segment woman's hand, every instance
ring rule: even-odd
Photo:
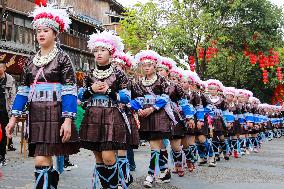
[[[109,86],[106,82],[102,82],[102,88],[97,92],[104,94],[106,93],[109,88]]]
[[[252,122],[248,122],[246,123],[248,128],[252,128],[253,127],[253,123]]]
[[[229,130],[233,127],[233,123],[227,123],[227,127]]]
[[[138,115],[141,117],[146,117],[150,115],[150,114],[154,112],[154,108],[151,107],[141,110],[138,111]]]
[[[205,123],[201,121],[197,121],[197,126],[198,130],[201,130],[204,124]]]
[[[187,122],[189,128],[192,129],[195,127],[195,123],[193,119],[189,119]]]
[[[9,121],[9,122],[6,127],[5,129],[6,131],[6,135],[8,138],[12,138],[13,131],[16,123],[16,117],[12,116]]]
[[[100,92],[105,86],[103,82],[97,81],[99,82],[95,82],[91,87],[93,91],[93,92],[97,93],[101,93]]]
[[[63,143],[68,142],[71,136],[71,129],[72,119],[70,118],[65,118],[65,120],[61,127],[60,132],[60,136],[62,136],[62,141]]]

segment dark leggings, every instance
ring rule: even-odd
[[[7,138],[5,130],[6,125],[7,125],[9,120],[8,115],[7,113],[0,111],[0,121],[2,132],[2,139],[0,143],[0,157],[1,155],[0,159],[3,158],[5,159],[6,152]]]

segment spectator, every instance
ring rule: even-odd
[[[0,166],[4,166],[6,165],[6,161],[5,157],[6,153],[7,137],[6,138],[5,128],[9,121],[9,118],[12,101],[14,100],[16,93],[15,81],[13,77],[5,72],[6,70],[6,66],[5,62],[1,61],[0,64],[0,123],[2,131],[3,137],[0,143]]]

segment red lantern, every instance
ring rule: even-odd
[[[263,59],[265,66],[265,67],[269,67],[269,64],[268,57],[264,56]]]
[[[257,60],[257,56],[253,54],[250,54],[250,63],[254,65],[255,63],[256,65]]]
[[[189,61],[190,65],[194,64],[195,62],[194,56],[189,56]]]
[[[278,52],[274,52],[273,55],[273,57],[275,64],[279,64],[279,59]]]
[[[195,64],[191,64],[193,65],[190,65],[190,69],[191,71],[195,71]]]
[[[271,69],[274,65],[274,60],[273,56],[268,56],[268,64],[270,67]]]
[[[244,49],[244,54],[246,57],[250,55],[250,52],[245,50]]]
[[[35,0],[35,2],[34,3],[39,6],[45,6],[46,8],[47,4],[47,0]]]
[[[204,48],[200,48],[198,49],[199,53],[199,59],[203,59],[204,57]]]
[[[209,63],[211,59],[212,58],[211,54],[207,54],[206,52],[206,58]]]
[[[268,74],[267,70],[263,70],[262,77],[263,75],[263,82],[264,84],[268,83]]]
[[[262,69],[264,69],[265,66],[265,62],[263,56],[260,56],[259,59],[259,67]]]

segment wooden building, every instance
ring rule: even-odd
[[[116,30],[119,25],[118,23],[124,10],[123,6],[114,0],[49,0],[49,3],[53,3],[61,8],[66,8],[71,15],[72,23],[68,32],[59,35],[62,48],[69,54],[75,66],[77,71],[84,71],[93,67],[93,55],[87,48],[87,44],[88,36],[92,33],[106,29]],[[37,45],[32,27],[32,18],[29,17],[29,13],[34,9],[34,0],[0,0],[0,25],[0,58],[8,63],[8,72],[14,75],[18,78],[21,73],[26,58],[37,51]]]

